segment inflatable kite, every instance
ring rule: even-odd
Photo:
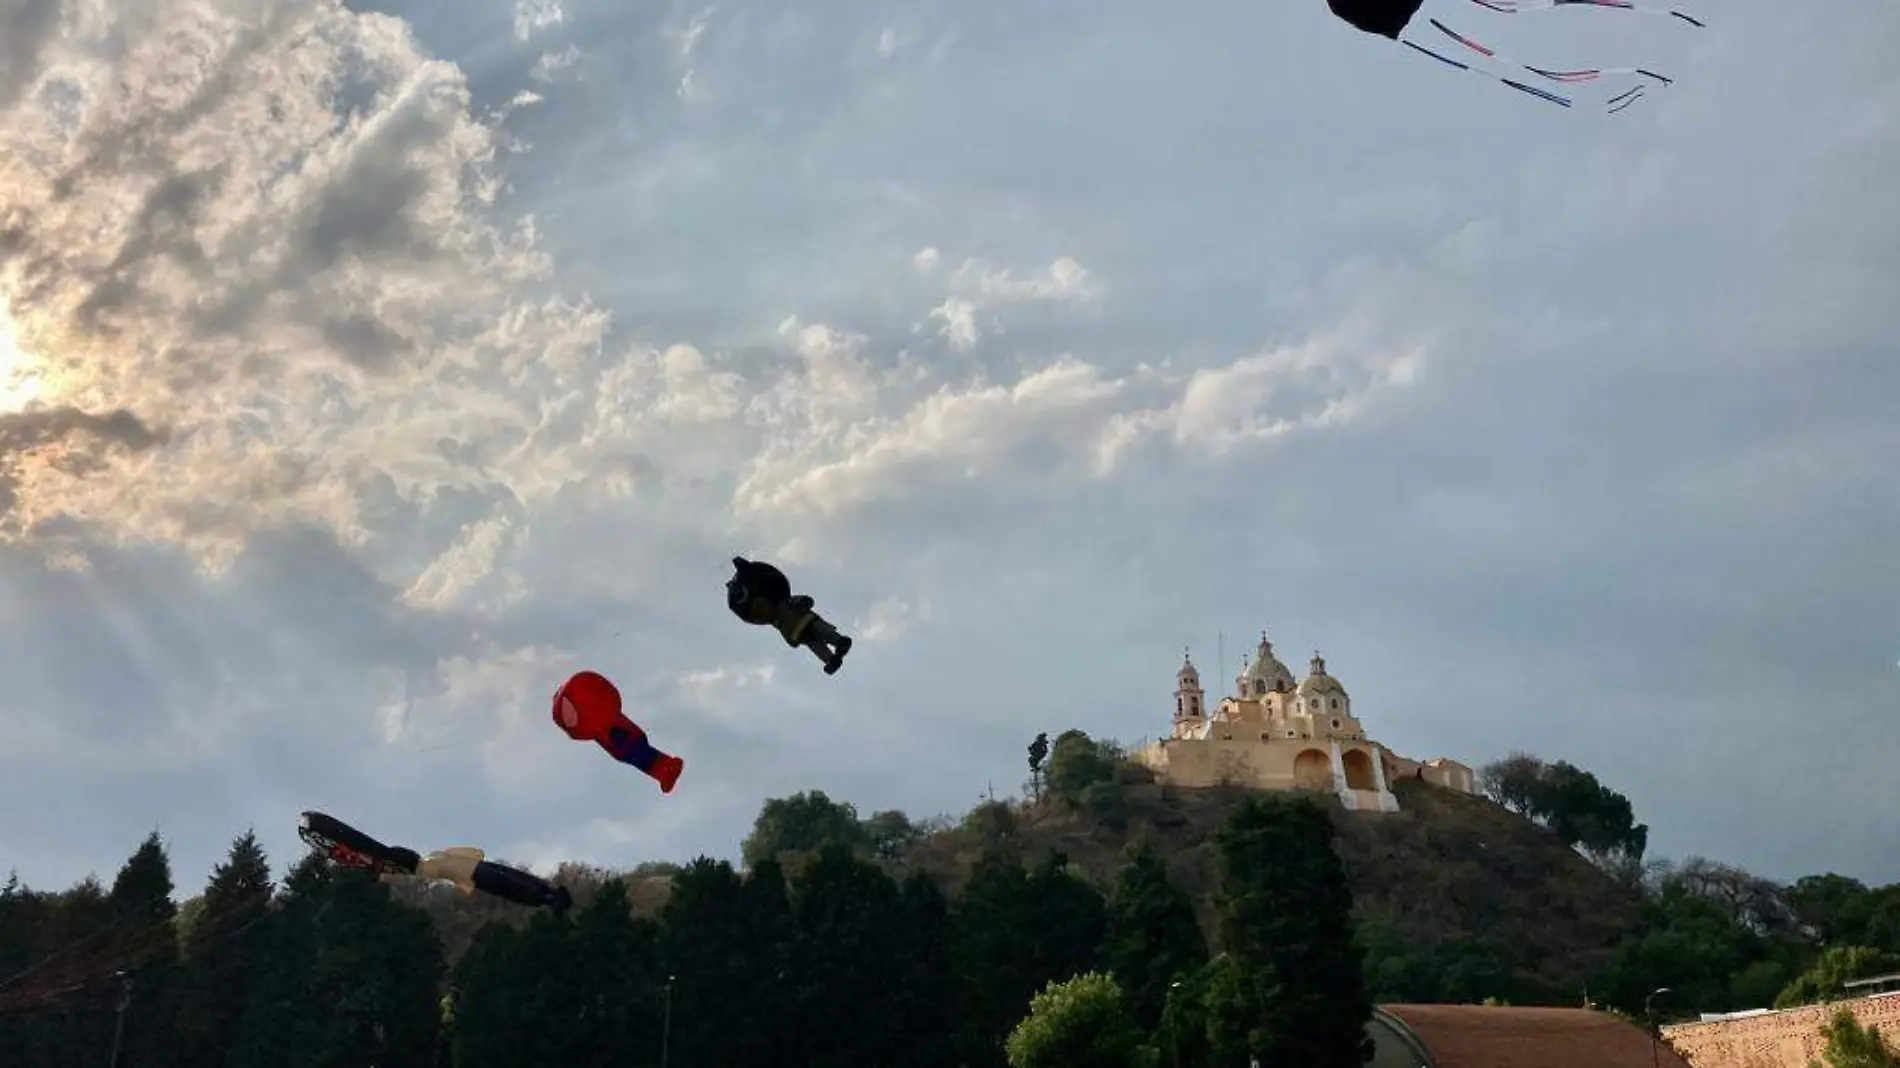
[[[306,811],[300,814],[299,837],[314,850],[338,865],[383,875],[409,875],[416,871],[420,858],[413,850],[387,845],[338,819],[317,811]]]
[[[824,665],[824,673],[831,676],[839,670],[852,645],[852,640],[814,611],[814,600],[808,596],[794,595],[784,574],[771,564],[734,557],[735,574],[726,584],[729,609],[742,621],[757,626],[774,626],[789,646],[806,645]]]
[[[375,874],[382,878],[414,877],[451,882],[468,894],[478,891],[531,907],[547,906],[562,914],[572,905],[567,889],[555,886],[528,872],[485,860],[482,850],[459,846],[421,856],[412,850],[383,843],[340,820],[320,812],[306,811],[300,816],[299,836],[315,851],[338,865]]]
[[[653,747],[642,729],[624,716],[620,695],[616,687],[602,675],[584,670],[569,678],[553,695],[552,719],[572,740],[596,742],[618,761],[634,766],[658,782],[663,793],[671,793],[683,768],[683,760]]]
[[[1571,85],[1597,81],[1611,75],[1632,76],[1642,80],[1636,86],[1607,100],[1607,109],[1611,114],[1625,109],[1642,96],[1647,84],[1672,85],[1672,79],[1642,68],[1596,68],[1556,70],[1519,63],[1454,30],[1436,18],[1427,19],[1433,28],[1468,52],[1556,84]],[[1389,38],[1456,69],[1477,73],[1472,66],[1401,36],[1422,5],[1423,0],[1327,0],[1332,13],[1363,32]],[[1569,6],[1603,7],[1668,16],[1699,28],[1707,25],[1698,19],[1675,9],[1650,7],[1627,0],[1472,0],[1491,12],[1507,14]],[[1571,98],[1501,75],[1497,79],[1512,88],[1570,109],[1576,102]]]
[[[415,872],[416,877],[449,882],[465,895],[472,895],[478,891],[529,907],[549,907],[558,915],[563,914],[572,906],[571,897],[566,888],[554,885],[528,872],[487,860],[483,851],[472,847],[452,847],[422,856]]]

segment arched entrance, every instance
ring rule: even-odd
[[[1299,753],[1294,763],[1294,776],[1296,785],[1299,789],[1330,791],[1334,782],[1331,761],[1327,754],[1317,749],[1308,749]]]
[[[1370,791],[1377,789],[1375,773],[1370,755],[1359,749],[1348,749],[1342,755],[1342,762],[1347,785],[1350,789]]]

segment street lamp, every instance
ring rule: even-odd
[[[664,991],[664,1003],[661,1068],[667,1068],[670,1050],[670,1026],[672,993],[676,976],[668,975]]]
[[[1658,1068],[1659,1062],[1659,1030],[1656,1024],[1653,1006],[1654,1000],[1660,996],[1668,996],[1672,989],[1665,987],[1654,989],[1645,999],[1644,1011],[1650,1030],[1652,1046],[1652,1068]]]
[[[1173,1060],[1173,1068],[1180,1068],[1180,1056],[1178,1036],[1178,1016],[1174,1009],[1174,997],[1182,985],[1181,981],[1177,980],[1171,983],[1164,1008],[1164,1013],[1167,1017]]]
[[[113,1068],[118,1068],[123,1035],[125,1014],[131,1000],[133,985],[133,976],[126,971],[118,971],[113,974],[122,984],[120,997],[117,1006],[117,1014],[110,1062]]]

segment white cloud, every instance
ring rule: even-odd
[[[993,268],[977,257],[966,258],[949,277],[950,294],[927,314],[929,319],[940,321],[939,333],[956,352],[970,352],[984,334],[1001,329],[994,312],[1013,305],[1048,304],[1063,306],[1082,306],[1101,300],[1104,290],[1091,272],[1072,257],[1058,257],[1047,267],[1022,277],[1007,269]],[[940,262],[941,253],[933,246],[918,252],[912,261],[919,273],[933,272]]]
[[[546,52],[540,55],[530,73],[530,77],[538,82],[549,83],[554,82],[561,71],[574,67],[581,59],[581,51],[577,45],[571,44],[562,49]]]
[[[930,618],[929,606],[903,597],[891,597],[874,603],[853,626],[856,638],[867,643],[878,644],[896,642],[920,624],[928,622]]]
[[[515,0],[513,30],[516,41],[526,42],[541,31],[563,23],[567,17],[565,9],[559,0]]]
[[[677,686],[685,698],[696,707],[708,712],[729,713],[737,701],[742,701],[744,692],[762,689],[773,681],[777,673],[776,663],[768,663],[745,665],[725,665],[711,669],[686,672],[678,677]]]

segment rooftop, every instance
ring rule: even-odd
[[[1375,1011],[1375,1025],[1384,1024],[1405,1045],[1425,1052],[1428,1061],[1418,1068],[1651,1068],[1652,1062],[1660,1068],[1689,1068],[1687,1062],[1664,1042],[1653,1045],[1650,1035],[1641,1028],[1612,1015],[1587,1009],[1461,1005],[1382,1005]]]

